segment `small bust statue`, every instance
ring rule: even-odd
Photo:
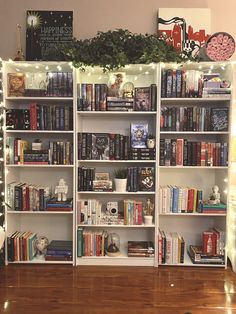
[[[211,192],[210,197],[208,201],[211,204],[219,204],[220,202],[220,198],[219,187],[216,185],[214,185],[212,189],[212,194]]]
[[[59,201],[65,201],[67,200],[66,195],[68,191],[68,186],[67,186],[65,181],[64,179],[60,179],[59,181],[59,185],[56,186],[55,190],[55,194],[58,194],[57,199]]]
[[[144,211],[145,215],[150,216],[151,216],[153,211],[154,211],[154,204],[150,202],[152,201],[148,198],[145,206]]]
[[[46,250],[49,243],[48,238],[44,236],[42,236],[38,237],[35,241],[34,246],[35,244],[36,253],[37,257],[42,257],[46,254]]]

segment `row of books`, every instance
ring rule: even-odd
[[[30,148],[31,144],[26,140],[20,139],[22,138],[17,138],[7,137],[6,142],[6,164],[40,164],[69,165],[73,164],[73,146],[71,142],[67,141],[49,141],[48,148],[49,149],[33,150]]]
[[[202,212],[203,202],[203,191],[195,188],[187,188],[169,185],[170,186],[161,186],[159,189],[159,212],[163,214],[168,213],[185,213]]]
[[[162,107],[161,110],[160,125],[161,131],[228,131],[228,108],[219,108],[199,107],[195,106],[193,107]]]
[[[108,235],[107,231],[101,230],[103,231],[93,231],[85,230],[82,228],[78,227],[77,232],[77,255],[78,257],[87,256],[105,256],[107,247],[107,241]]]
[[[176,232],[165,232],[159,229],[158,232],[158,263],[161,264],[180,264],[184,263],[185,243],[185,239]]]
[[[148,257],[146,258],[154,257],[155,253],[154,244],[152,241],[128,241],[128,257]]]
[[[97,225],[101,224],[101,220],[102,212],[101,213],[102,208],[102,204],[99,200],[93,199],[88,199],[86,200],[81,200],[77,202],[77,223],[79,224],[92,225]]]
[[[163,69],[161,77],[161,98],[186,98],[219,97],[229,99],[231,92],[230,88],[226,87],[221,84],[220,73],[214,73],[210,74],[197,70],[171,69]]]
[[[157,93],[157,88],[156,84],[152,84],[147,87],[136,87],[134,91],[134,98],[130,97],[117,97],[113,95],[109,95],[109,90],[107,84],[93,84],[83,83],[79,84],[77,88],[79,97],[78,102],[78,110],[81,111],[156,111]]]
[[[72,106],[67,106],[45,105],[41,105],[34,103],[29,105],[29,109],[6,109],[6,128],[10,130],[63,130],[67,131],[73,129],[73,110]]]
[[[128,167],[127,189],[128,192],[149,191],[154,191],[155,189],[155,168],[153,167]]]
[[[142,201],[132,200],[128,199],[123,201],[124,211],[124,225],[142,225],[143,223],[143,203]]]
[[[155,148],[152,149],[148,148],[130,148],[130,137],[121,134],[99,133],[78,133],[78,159],[81,160],[128,160],[126,159],[135,160],[150,160],[155,159]]]
[[[30,231],[20,232],[22,231],[16,231],[10,235],[7,239],[8,247],[8,261],[14,262],[15,261],[32,261],[36,253],[36,249],[34,243],[37,237],[37,234]]]
[[[11,97],[73,97],[73,72],[49,72],[41,74],[42,78],[38,84],[35,83],[31,88],[29,82],[31,74],[27,73],[21,73],[8,73],[8,96]],[[31,78],[33,81],[34,77]]]
[[[73,250],[72,241],[58,240],[52,240],[47,247],[45,258],[46,261],[72,261],[73,259]]]
[[[228,143],[224,142],[216,142],[194,141],[190,141],[186,139],[160,139],[160,166],[228,166]]]
[[[46,186],[37,185],[17,182],[12,182],[7,185],[7,202],[11,209],[17,211],[43,211],[47,210],[47,204],[51,197],[51,188]]]
[[[78,159],[81,160],[123,160],[128,159],[129,153],[129,137],[121,134],[97,133],[78,133]]]

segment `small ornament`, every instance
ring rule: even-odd
[[[49,243],[49,242],[48,238],[44,236],[41,236],[39,237],[35,240],[34,245],[36,250],[36,254],[38,258],[39,257],[43,258],[45,256],[47,247]]]
[[[65,201],[67,200],[66,195],[68,191],[68,186],[67,186],[65,181],[64,179],[60,179],[59,181],[59,185],[57,186],[56,186],[55,190],[55,194],[58,194],[57,199],[59,201]]]
[[[210,204],[215,204],[213,205],[220,204],[220,198],[219,187],[216,185],[214,185],[212,189],[212,193],[210,195],[208,202]]]
[[[118,234],[114,233],[110,233],[108,237],[108,248],[107,246],[106,254],[111,257],[115,257],[120,255],[121,254],[120,249],[120,239]]]

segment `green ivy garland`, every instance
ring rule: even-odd
[[[188,60],[171,45],[167,43],[165,38],[161,38],[157,35],[143,34],[134,34],[127,30],[119,29],[114,31],[100,32],[93,38],[82,40],[73,39],[73,41],[63,46],[61,52],[65,60],[72,61],[74,66],[80,68],[87,66],[99,66],[105,70],[103,71],[116,69],[124,66],[128,64],[145,64],[163,62],[182,62]]]

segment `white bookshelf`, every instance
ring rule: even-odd
[[[6,210],[6,231],[8,236],[17,230],[36,232],[39,236],[44,235],[50,240],[73,240],[73,261],[47,261],[36,259],[29,262],[13,262],[26,264],[31,263],[47,264],[100,265],[158,266],[158,228],[167,232],[178,232],[185,240],[185,258],[183,264],[174,264],[174,266],[213,267],[226,267],[226,263],[222,265],[211,265],[193,264],[188,256],[186,250],[190,244],[197,245],[201,244],[201,233],[215,226],[219,226],[227,232],[228,213],[224,214],[178,213],[160,213],[158,208],[159,186],[172,185],[201,188],[206,199],[211,192],[212,186],[216,184],[220,187],[221,197],[224,202],[228,202],[227,196],[224,192],[229,184],[225,181],[233,167],[234,159],[229,167],[225,166],[159,166],[159,159],[160,139],[167,138],[181,138],[193,141],[214,141],[221,140],[229,142],[232,130],[222,132],[210,131],[160,131],[160,109],[163,105],[167,107],[182,106],[187,107],[194,106],[219,108],[224,107],[232,108],[232,100],[220,97],[208,98],[161,98],[161,64],[153,65],[133,65],[123,68],[118,71],[126,74],[126,80],[134,83],[135,87],[149,86],[153,83],[157,83],[157,111],[141,112],[129,111],[125,112],[91,111],[78,111],[78,90],[77,85],[83,83],[108,83],[110,74],[104,73],[100,67],[91,68],[87,67],[84,72],[74,68],[68,63],[59,63],[63,71],[72,71],[74,76],[73,97],[7,97],[7,73],[27,72],[32,73],[42,73],[48,71],[57,71],[58,62],[4,62],[4,104],[8,109],[19,108],[26,108],[32,101],[39,104],[68,105],[73,106],[73,130],[68,131],[50,130],[5,130],[4,145],[7,137],[20,137],[31,142],[37,138],[42,139],[43,144],[51,140],[68,139],[73,142],[73,153],[74,161],[73,165],[45,165],[5,164],[5,178],[6,186],[5,193],[7,193],[7,184],[14,181],[31,183],[39,185],[49,184],[53,189],[57,184],[60,178],[64,178],[69,188],[68,197],[73,197],[74,203],[74,212],[47,212],[42,211],[34,212]],[[150,128],[150,132],[156,136],[156,160],[78,160],[78,133],[82,132],[103,133],[116,133],[130,135],[130,122],[147,122]],[[155,192],[110,192],[78,191],[78,170],[79,166],[94,167],[99,172],[109,172],[112,178],[115,169],[134,166],[155,166]],[[149,197],[155,205],[154,225],[109,225],[105,224],[93,225],[77,224],[79,200],[94,199],[101,201],[103,212],[108,201],[119,201],[119,211],[123,212],[122,203],[124,199],[133,199],[142,200],[144,204]],[[119,234],[121,245],[121,255],[117,257],[101,256],[77,257],[77,227],[86,230],[105,230],[109,233],[113,232]],[[127,243],[129,241],[153,241],[155,245],[155,257],[149,258],[127,257]],[[232,71],[230,63],[225,63],[222,70],[222,64],[214,63],[214,70],[218,71],[228,80],[232,81]],[[198,69],[199,64],[182,65],[187,69]],[[212,63],[203,63],[203,71],[208,71]],[[171,68],[174,64],[166,64],[166,68]],[[228,256],[236,259],[232,253]],[[8,263],[6,248],[6,264]]]
[[[89,256],[77,257],[76,262],[78,266],[83,265],[110,265],[151,266],[155,266],[155,258],[136,258],[127,256],[128,248],[128,241],[142,240],[143,241],[152,241],[155,245],[156,223],[150,226],[140,225],[109,225],[105,224],[99,225],[90,225],[78,224],[77,227],[82,228],[84,231],[105,230],[109,233],[116,233],[120,236],[121,250],[121,255],[117,257],[101,256]],[[77,111],[77,133],[81,132],[104,133],[116,133],[130,136],[130,126],[131,122],[147,122],[149,126],[149,132],[156,135],[158,119],[157,118],[157,111],[144,112],[132,111],[123,112],[123,111],[110,112],[106,111]],[[118,201],[119,207],[119,211],[123,213],[123,200],[132,199],[142,200],[144,205],[149,196],[157,209],[156,190],[152,192],[118,192],[114,191],[110,192],[80,191],[77,192],[77,203],[81,200],[92,199],[100,200],[102,204],[102,210],[104,213],[107,201]],[[157,158],[153,160],[78,160],[76,166],[94,167],[97,172],[108,172],[113,180],[115,169],[136,166],[154,166],[157,170]],[[133,65],[115,72],[121,72],[126,74],[126,81],[130,81],[134,83],[135,87],[149,86],[153,83],[158,84],[159,65],[150,66]],[[77,71],[77,83],[103,83],[108,84],[109,80],[109,75],[102,73],[101,68],[95,68],[93,72],[88,69],[84,72]],[[157,220],[157,213],[154,214]]]
[[[163,264],[167,266],[182,266],[205,267],[226,267],[227,255],[227,249],[225,255],[225,262],[223,265],[215,264],[193,264],[187,253],[188,245],[202,245],[202,232],[207,231],[215,226],[219,227],[227,233],[227,220],[228,212],[224,213],[210,213],[206,214],[200,213],[163,213],[159,210],[159,221],[157,226],[166,233],[176,232],[185,239],[185,252],[183,264]],[[227,196],[228,182],[229,166],[224,166],[159,166],[158,186],[165,186],[171,185],[175,186],[197,188],[203,190],[203,200],[207,200],[211,192],[211,188],[215,185],[219,186],[222,201],[227,204]],[[159,108],[184,107],[191,107],[195,106],[211,108],[229,108],[229,126],[227,131],[220,132],[216,131],[167,131],[159,130],[159,135],[161,139],[186,139],[190,141],[204,141],[215,142],[220,141],[227,142],[230,149],[230,119],[232,103],[231,98],[216,97],[212,98],[160,98]],[[211,65],[214,67],[214,73],[220,73],[220,76],[232,82],[232,63],[227,63],[224,68],[221,63],[215,63],[213,64],[205,62],[202,66],[203,73],[208,73]],[[165,65],[165,69],[193,69],[199,70],[197,64],[184,65],[180,67],[171,65]]]
[[[27,79],[29,76],[35,78],[40,77],[44,78],[47,72],[71,72],[73,76],[73,82],[75,82],[75,71],[69,63],[63,62],[3,62],[4,66],[4,73],[3,77],[4,85],[4,104],[7,109],[28,109],[31,103],[35,103],[39,105],[56,106],[68,106],[72,107],[73,119],[73,129],[68,131],[62,130],[23,130],[5,129],[4,145],[8,137],[26,139],[30,144],[37,138],[42,141],[43,149],[47,149],[49,141],[71,141],[75,150],[75,137],[74,126],[75,128],[76,102],[74,97],[8,97],[8,73],[25,73],[26,79],[26,85],[31,83]],[[72,240],[74,249],[75,229],[74,221],[75,205],[72,212],[27,211],[15,211],[14,208],[6,210],[6,232],[8,237],[16,231],[30,231],[37,234],[37,236],[46,236],[49,241],[56,240]],[[7,164],[5,159],[5,195],[7,195],[7,187],[10,182],[25,182],[29,184],[48,186],[51,187],[53,197],[54,195],[55,187],[58,183],[60,178],[64,178],[68,187],[68,192],[67,197],[72,197],[75,202],[75,173],[73,164],[67,165],[43,164]],[[31,261],[18,261],[12,262],[8,261],[7,252],[6,247],[6,264],[10,263],[21,264],[68,264],[73,265],[75,262],[75,252],[73,252],[73,261],[47,261],[36,257]],[[74,157],[74,149],[72,153]]]

